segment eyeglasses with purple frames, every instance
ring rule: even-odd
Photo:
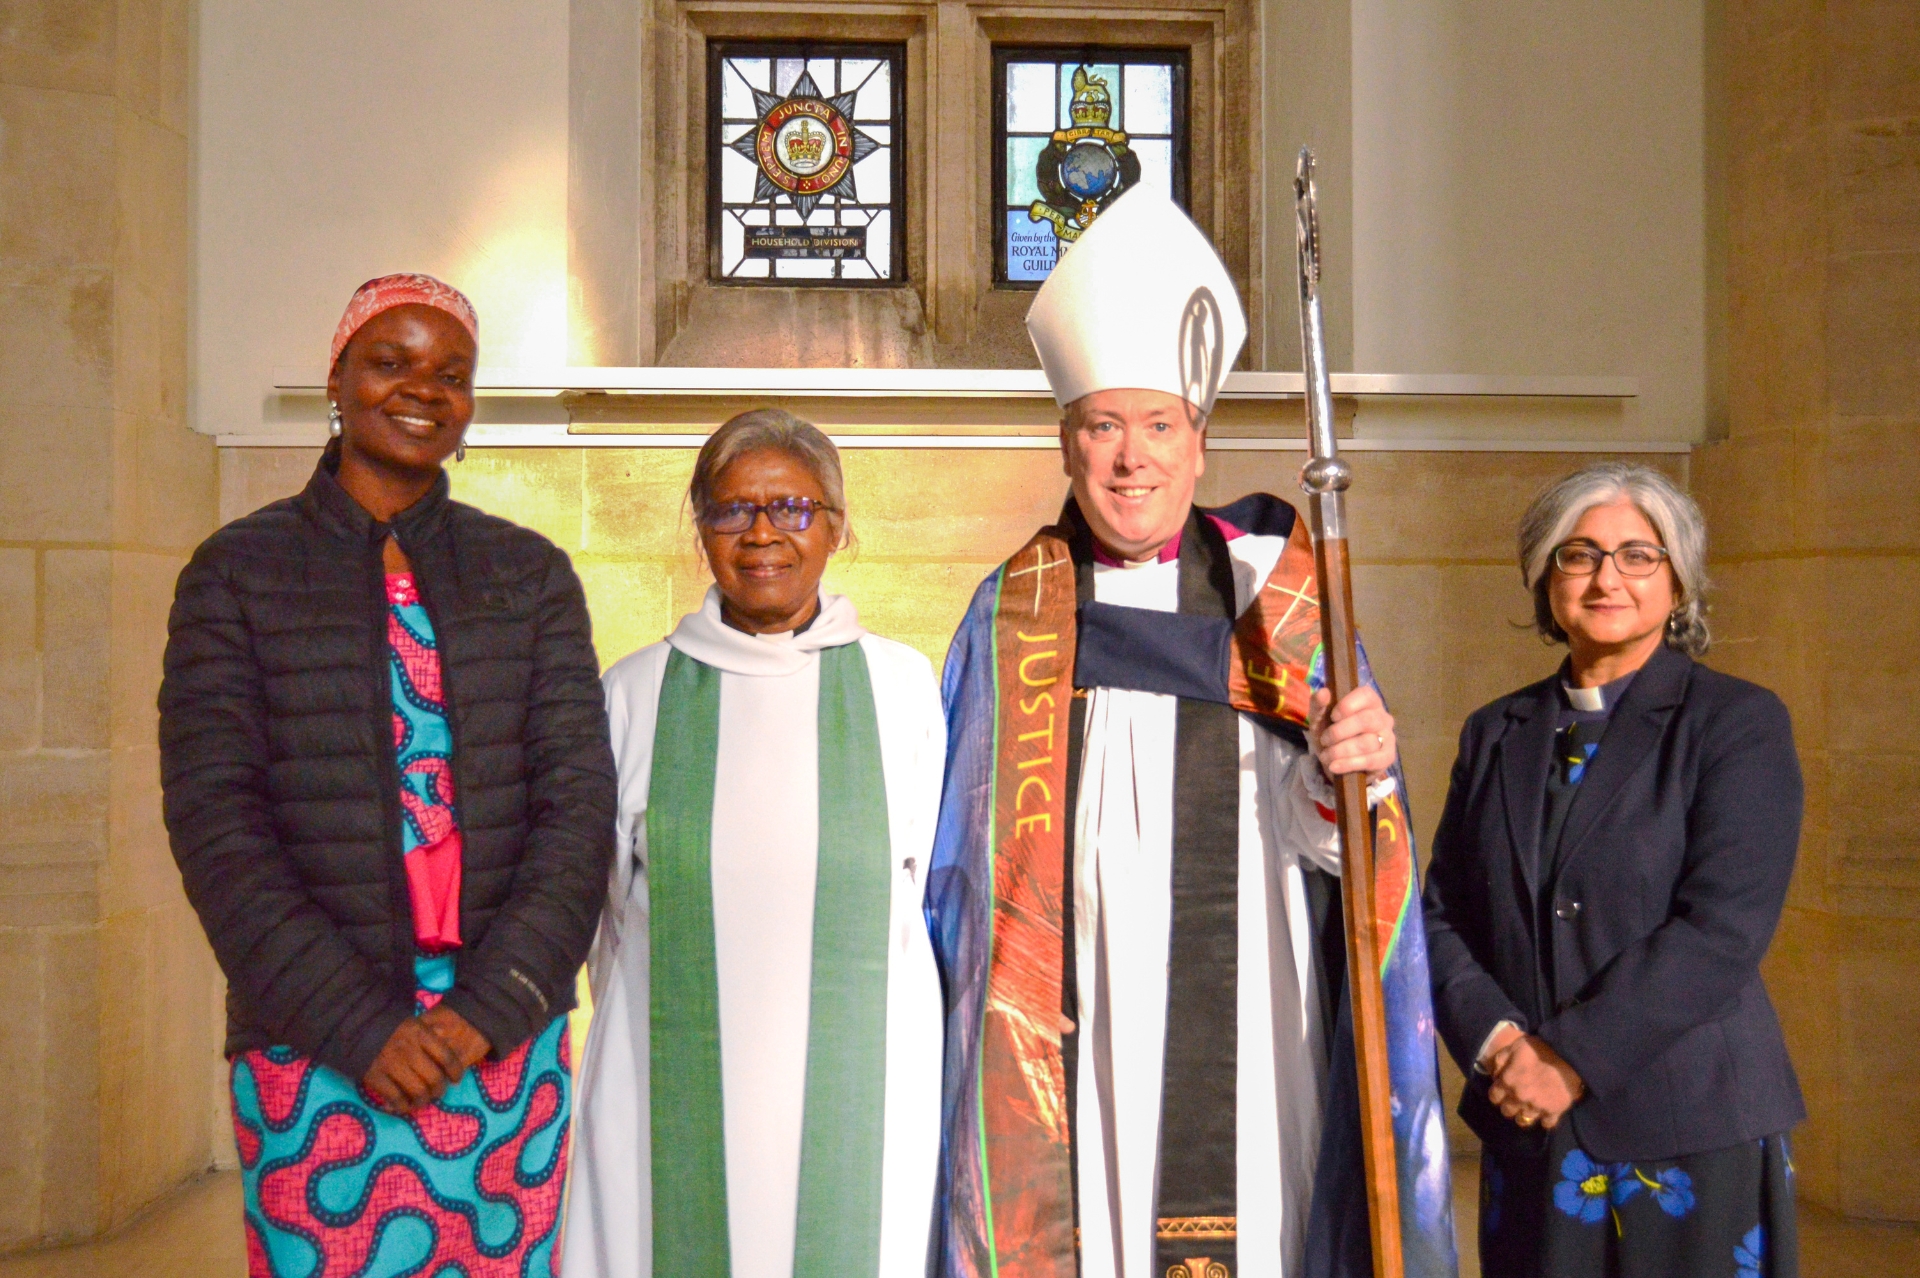
[[[810,527],[816,513],[837,511],[826,503],[803,497],[783,497],[764,504],[733,502],[710,507],[699,521],[703,527],[712,532],[737,535],[750,531],[763,511],[776,531],[803,532]]]

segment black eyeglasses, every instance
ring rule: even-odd
[[[740,534],[749,531],[754,525],[760,513],[764,512],[775,529],[787,532],[802,532],[808,530],[817,512],[834,512],[836,508],[809,498],[799,497],[785,497],[763,504],[740,502],[725,503],[709,508],[699,521],[709,531],[725,534]]]
[[[1553,550],[1552,559],[1555,567],[1565,576],[1582,577],[1596,574],[1605,560],[1611,556],[1617,571],[1625,578],[1645,578],[1654,575],[1669,556],[1666,548],[1643,542],[1628,542],[1611,551],[1603,551],[1591,542],[1577,541],[1563,544]]]

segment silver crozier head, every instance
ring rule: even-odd
[[[1345,487],[1345,466],[1337,461],[1329,372],[1326,365],[1323,312],[1318,290],[1321,267],[1314,178],[1314,158],[1311,148],[1303,147],[1298,158],[1295,181],[1302,370],[1309,443],[1313,459],[1302,473],[1303,488],[1315,498],[1336,493]],[[1336,504],[1328,515],[1329,535],[1344,535],[1336,530],[1341,518]]]
[[[1296,200],[1296,224],[1300,290],[1303,305],[1310,299],[1317,299],[1320,274],[1320,247],[1317,217],[1317,197],[1314,178],[1315,160],[1311,147],[1302,146],[1298,157],[1294,184]]]

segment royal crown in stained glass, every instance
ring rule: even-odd
[[[760,171],[754,199],[771,201],[784,191],[803,220],[822,199],[844,194],[852,203],[858,201],[853,165],[880,148],[880,143],[850,123],[857,91],[825,99],[809,73],[804,70],[786,98],[752,89],[759,118],[757,129],[741,136],[731,144],[737,152],[755,161]]]
[[[900,74],[904,55],[900,47],[716,43],[710,47],[713,158],[710,186],[710,251],[713,278],[727,282],[858,284],[894,282],[904,277],[896,243],[903,212],[899,143],[903,125]]]

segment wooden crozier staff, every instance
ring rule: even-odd
[[[1354,772],[1334,777],[1341,844],[1345,934],[1359,1082],[1360,1112],[1375,1278],[1402,1278],[1404,1273],[1397,1166],[1390,1102],[1391,1088],[1379,957],[1374,926],[1374,841],[1365,774]],[[1308,495],[1320,601],[1327,684],[1335,704],[1358,686],[1359,680],[1343,493],[1351,482],[1351,468],[1338,456],[1319,292],[1320,262],[1312,150],[1301,148],[1295,178],[1299,293],[1306,413],[1312,457],[1301,471],[1301,486]]]

